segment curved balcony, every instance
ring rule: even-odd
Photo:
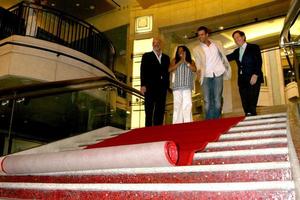
[[[110,40],[102,33],[94,27],[86,22],[63,12],[52,8],[29,3],[22,2],[10,8],[8,12],[3,9],[0,10],[0,39],[3,39],[12,35],[17,35],[28,36],[56,43],[73,49],[95,58],[112,70],[114,63],[115,50]]]

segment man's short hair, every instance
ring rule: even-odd
[[[239,30],[237,30],[232,33],[232,37],[235,37],[233,36],[237,33],[241,36],[242,36],[246,37],[244,32]]]
[[[197,30],[197,34],[199,31],[204,31],[206,34],[209,33],[209,29],[208,28],[204,26],[200,26]]]

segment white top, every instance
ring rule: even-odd
[[[161,64],[161,62],[162,52],[160,52],[159,56],[153,49],[153,51],[157,58],[160,64]]]
[[[206,63],[205,62],[206,68],[206,70],[204,76],[207,77],[214,77],[214,75],[218,77],[218,76],[222,75],[225,71],[225,67],[221,59],[221,57],[217,47],[214,43],[211,43],[208,47],[206,44],[200,43],[200,44],[203,49],[205,53]]]

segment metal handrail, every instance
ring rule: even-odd
[[[285,47],[296,45],[298,46],[300,43],[300,41],[290,41],[289,36],[289,30],[291,26],[292,26],[300,12],[300,0],[292,0],[289,11],[288,12],[284,22],[283,28],[280,35],[280,39],[279,43],[280,47],[284,48]]]
[[[83,90],[97,88],[102,88],[108,86],[117,87],[115,88],[121,89],[128,93],[133,94],[138,97],[143,99],[144,98],[141,92],[115,79],[109,77],[103,76],[105,77],[98,77],[86,78],[67,80],[51,82],[40,83],[36,83],[28,85],[13,87],[2,89],[0,89],[0,101],[7,100],[16,100],[25,97],[35,97],[63,93],[67,92]]]
[[[84,53],[100,61],[109,68],[113,70],[115,54],[115,49],[111,41],[100,31],[90,24],[73,16],[53,8],[25,2],[20,2],[7,10],[10,11],[12,20],[10,21],[7,16],[0,18],[1,30],[8,30],[3,33],[4,37],[12,35],[21,35],[28,36],[52,42],[60,44]],[[3,27],[5,26],[10,28]]]

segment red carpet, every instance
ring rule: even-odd
[[[212,120],[208,120],[196,122],[180,124],[168,125],[134,129],[128,132],[114,138],[109,139],[86,147],[89,148],[95,148],[133,144],[153,142],[160,141],[174,141],[177,145],[179,153],[179,159],[176,165],[188,165],[192,164],[193,156],[195,152],[203,150],[209,141],[210,142],[217,141],[220,135],[228,131],[231,127],[235,125],[240,121],[244,119],[244,117],[236,117],[232,118],[228,118]]]

